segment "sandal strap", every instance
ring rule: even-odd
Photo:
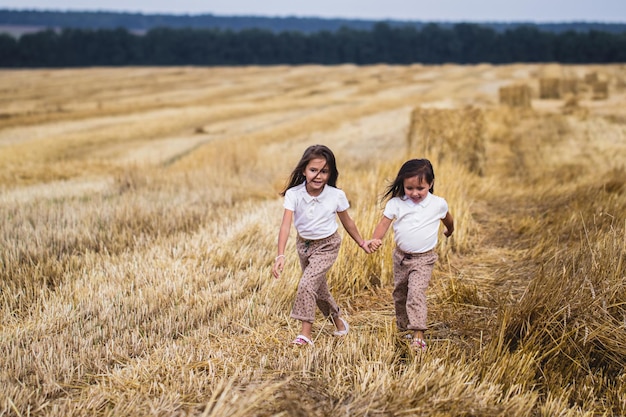
[[[423,339],[415,337],[415,338],[412,339],[412,344],[413,346],[421,348],[423,350],[425,350],[427,348],[427,344],[426,343]]]
[[[313,345],[313,342],[307,337],[303,335],[299,335],[293,340],[292,344],[299,345],[304,345],[306,344]]]
[[[334,337],[335,336],[339,336],[339,337],[347,335],[349,331],[349,325],[346,320],[341,317],[338,317],[338,319],[342,322],[344,326],[344,330],[337,330],[333,332]]]

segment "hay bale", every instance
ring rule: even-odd
[[[561,99],[561,79],[557,78],[542,78],[539,80],[540,84],[540,99]]]
[[[596,82],[592,85],[593,97],[594,100],[603,100],[607,99],[609,94],[608,87],[608,82],[604,81],[599,81],[597,82]]]
[[[529,108],[531,107],[531,90],[529,86],[525,85],[514,85],[510,86],[504,86],[499,89],[499,103],[512,107]]]
[[[445,160],[460,164],[472,172],[482,176],[485,159],[485,118],[482,110],[471,106],[463,109],[426,109],[418,107],[414,109],[411,115],[411,123],[407,138],[408,151],[410,155],[417,153],[426,157],[437,163]]]
[[[584,79],[586,83],[592,85],[599,81],[599,78],[597,72],[592,72],[585,74],[585,75]]]

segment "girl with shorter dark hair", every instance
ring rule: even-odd
[[[410,332],[406,335],[412,339],[411,346],[418,351],[426,350],[426,344],[423,333],[427,330],[427,314],[426,293],[435,263],[438,257],[434,250],[437,243],[440,221],[445,225],[444,236],[449,237],[454,232],[454,222],[445,199],[433,194],[435,177],[432,165],[428,159],[413,159],[404,163],[400,169],[395,180],[391,183],[384,194],[383,199],[388,199],[384,209],[382,218],[375,228],[370,246],[370,250],[377,250],[389,227],[393,223],[395,246],[393,253],[394,288],[393,295],[397,327],[400,332]]]
[[[313,145],[306,149],[302,157],[291,174],[288,184],[281,194],[284,198],[284,211],[278,238],[278,251],[273,268],[274,277],[279,278],[285,263],[285,250],[292,222],[298,234],[296,246],[303,273],[298,286],[296,297],[291,314],[292,319],[301,320],[302,326],[300,333],[292,342],[296,346],[312,345],[312,327],[317,306],[325,317],[330,317],[337,329],[332,335],[345,336],[349,330],[349,326],[345,319],[340,316],[340,310],[329,291],[326,279],[326,274],[336,260],[341,243],[336,218],[338,216],[345,230],[366,253],[371,253],[369,248],[371,241],[365,241],[361,236],[353,220],[348,213],[349,204],[345,193],[336,187],[338,172],[334,155],[328,147],[321,145]]]

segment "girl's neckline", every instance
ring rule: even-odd
[[[316,198],[320,196],[324,191],[326,187],[326,183],[324,186],[317,194],[312,194],[308,189],[306,183],[304,188],[307,194],[311,197]]]

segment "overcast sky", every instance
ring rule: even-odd
[[[91,11],[99,10],[133,12],[148,14],[198,14],[313,17],[379,20],[390,19],[394,20],[500,22],[520,21],[541,22],[557,22],[582,21],[626,23],[626,0],[135,0],[0,0],[0,8],[74,11],[78,10]]]

